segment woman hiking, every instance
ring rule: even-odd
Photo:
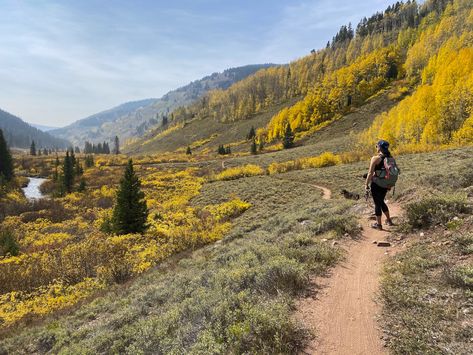
[[[386,217],[386,224],[392,227],[393,223],[390,216],[388,207],[385,202],[385,197],[389,189],[378,185],[373,179],[379,176],[381,171],[385,169],[384,160],[387,158],[392,158],[389,148],[389,143],[381,139],[376,145],[378,155],[372,157],[371,160],[369,170],[366,179],[366,189],[371,191],[375,207],[376,222],[371,227],[382,231],[382,220],[381,222],[382,213],[384,213]]]

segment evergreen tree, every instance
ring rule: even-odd
[[[30,147],[30,155],[35,156],[36,156],[36,148],[34,140],[33,140]]]
[[[168,118],[167,116],[163,116],[162,119],[162,127],[166,127],[168,124]]]
[[[188,146],[186,152],[187,155],[192,155],[192,152],[190,146]]]
[[[4,137],[2,130],[0,128],[0,177],[4,179],[8,182],[12,179],[14,174],[12,157]]]
[[[89,168],[94,166],[94,162],[93,155],[89,154],[90,155],[86,155],[85,160],[85,165],[88,169]]]
[[[119,141],[119,140],[118,136],[115,136],[114,141],[114,148],[113,153],[117,155],[120,154]]]
[[[257,153],[257,145],[255,139],[253,139],[250,150],[251,152],[251,154],[256,155]]]
[[[252,126],[247,136],[247,140],[250,140],[255,138],[256,136],[255,128]]]
[[[79,185],[78,190],[78,192],[84,192],[86,189],[86,183],[85,179],[82,178]]]
[[[230,146],[227,146],[225,149],[225,154],[231,154],[231,150]]]
[[[289,123],[288,123],[286,127],[286,128],[283,140],[283,148],[286,149],[292,148],[294,144],[294,134]]]
[[[64,159],[63,168],[63,173],[62,180],[63,190],[68,193],[72,192],[72,189],[74,181],[74,173],[72,161],[68,150]]]
[[[130,159],[126,168],[124,175],[120,182],[120,185],[116,197],[116,203],[113,211],[112,222],[112,230],[117,234],[142,233],[148,228],[146,223],[148,212],[144,194],[141,190],[141,183],[134,171],[132,160]]]
[[[83,173],[83,168],[79,161],[79,159],[77,159],[75,165],[75,176],[81,176]]]
[[[258,148],[260,152],[264,150],[264,139],[260,139]]]
[[[76,165],[76,160],[73,148],[71,147],[69,151],[70,151],[70,159],[73,169]]]
[[[55,165],[55,169],[53,177],[53,181],[58,181],[59,179],[59,177],[58,168],[60,164],[58,156],[56,155]]]

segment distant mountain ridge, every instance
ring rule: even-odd
[[[33,127],[38,129],[44,132],[47,132],[54,129],[58,129],[60,127],[55,127],[38,124],[26,122],[29,124]]]
[[[13,148],[29,148],[31,144],[32,140],[34,140],[37,148],[59,148],[63,149],[68,147],[71,144],[65,139],[58,138],[51,135],[36,128],[24,121],[20,118],[0,109],[0,127],[3,131],[9,146]]]
[[[96,143],[106,141],[112,141],[116,134],[122,142],[128,139],[142,136],[147,130],[161,122],[163,115],[168,115],[178,107],[188,105],[206,94],[209,90],[220,89],[226,89],[236,82],[245,78],[259,70],[273,66],[275,64],[263,64],[259,65],[250,65],[228,69],[220,73],[214,73],[203,78],[192,82],[185,86],[169,92],[157,100],[153,98],[125,103],[111,109],[93,115],[75,122],[72,124],[62,128],[51,130],[50,133],[58,137],[70,140],[75,145],[82,147],[85,141]]]

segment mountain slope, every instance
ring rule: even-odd
[[[4,134],[9,145],[16,148],[28,148],[34,139],[37,148],[66,148],[69,144],[68,140],[55,137],[34,127],[20,119],[20,118],[0,109],[0,127],[4,132]]]
[[[447,0],[431,0],[419,5],[415,2],[398,3],[368,18],[363,19],[354,30],[349,26],[343,26],[326,48],[316,51],[287,65],[262,70],[233,85],[229,89],[212,91],[193,104],[177,109],[174,113],[170,128],[175,136],[190,124],[209,126],[213,124],[217,127],[224,123],[229,131],[235,122],[253,120],[257,115],[272,112],[272,117],[258,130],[256,140],[271,144],[283,137],[288,122],[297,134],[298,138],[302,138],[325,126],[364,105],[369,98],[387,88],[393,81],[405,78],[407,74],[404,68],[407,54],[411,47],[427,28],[439,22],[443,11],[451,1]],[[134,153],[160,151],[166,150],[168,133],[161,130],[155,130],[139,141],[135,141],[128,150]],[[416,84],[416,77],[409,77],[407,92]],[[216,130],[205,137],[200,136],[199,140],[208,140],[220,133]],[[190,135],[185,145],[196,145]],[[231,144],[236,142],[229,140],[222,144]]]
[[[400,149],[428,150],[430,145],[471,143],[473,139],[473,117],[472,113],[473,91],[473,49],[470,44],[473,33],[473,7],[471,1],[431,0],[419,5],[415,2],[398,3],[382,12],[360,22],[355,32],[350,26],[343,26],[328,46],[288,65],[263,70],[235,84],[228,89],[214,91],[187,107],[176,109],[174,119],[167,131],[155,130],[126,148],[130,153],[176,150],[184,146],[196,147],[211,141],[234,146],[242,141],[248,132],[240,132],[238,137],[229,137],[227,132],[238,130],[237,126],[255,126],[258,130],[256,136],[257,143],[273,144],[284,136],[288,123],[299,141],[366,104],[367,100],[381,92],[398,80],[400,86],[392,95],[402,101],[386,115],[380,114],[372,126],[359,141],[360,148],[370,150],[374,142],[381,136],[393,143]],[[273,116],[256,122],[255,118],[269,113]],[[205,136],[199,131],[199,127],[206,127]],[[228,137],[226,141],[217,138]],[[173,139],[180,136],[184,139]]]
[[[168,93],[159,99],[149,99],[126,103],[83,119],[63,128],[52,130],[51,134],[71,140],[75,145],[82,146],[86,140],[92,142],[111,141],[117,134],[122,142],[129,138],[142,136],[145,131],[161,122],[162,117],[169,114],[178,107],[188,105],[201,97],[211,90],[220,89],[226,89],[234,83],[245,78],[259,70],[273,65],[268,63],[263,65],[251,65],[228,69],[221,73],[214,73]]]

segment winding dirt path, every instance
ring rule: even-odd
[[[380,231],[371,228],[370,224],[374,222],[368,218],[372,209],[367,209],[360,218],[363,232],[359,240],[349,242],[344,247],[347,253],[345,261],[334,268],[328,277],[321,277],[313,280],[313,287],[315,295],[302,299],[298,303],[296,317],[315,332],[316,337],[302,353],[304,354],[371,355],[386,354],[377,320],[381,310],[381,304],[377,301],[380,268],[390,249],[376,246],[372,241],[385,241],[390,230]],[[389,203],[391,215],[396,217],[402,211],[397,203]],[[320,187],[324,192],[324,198],[331,195],[325,192],[325,188]]]

